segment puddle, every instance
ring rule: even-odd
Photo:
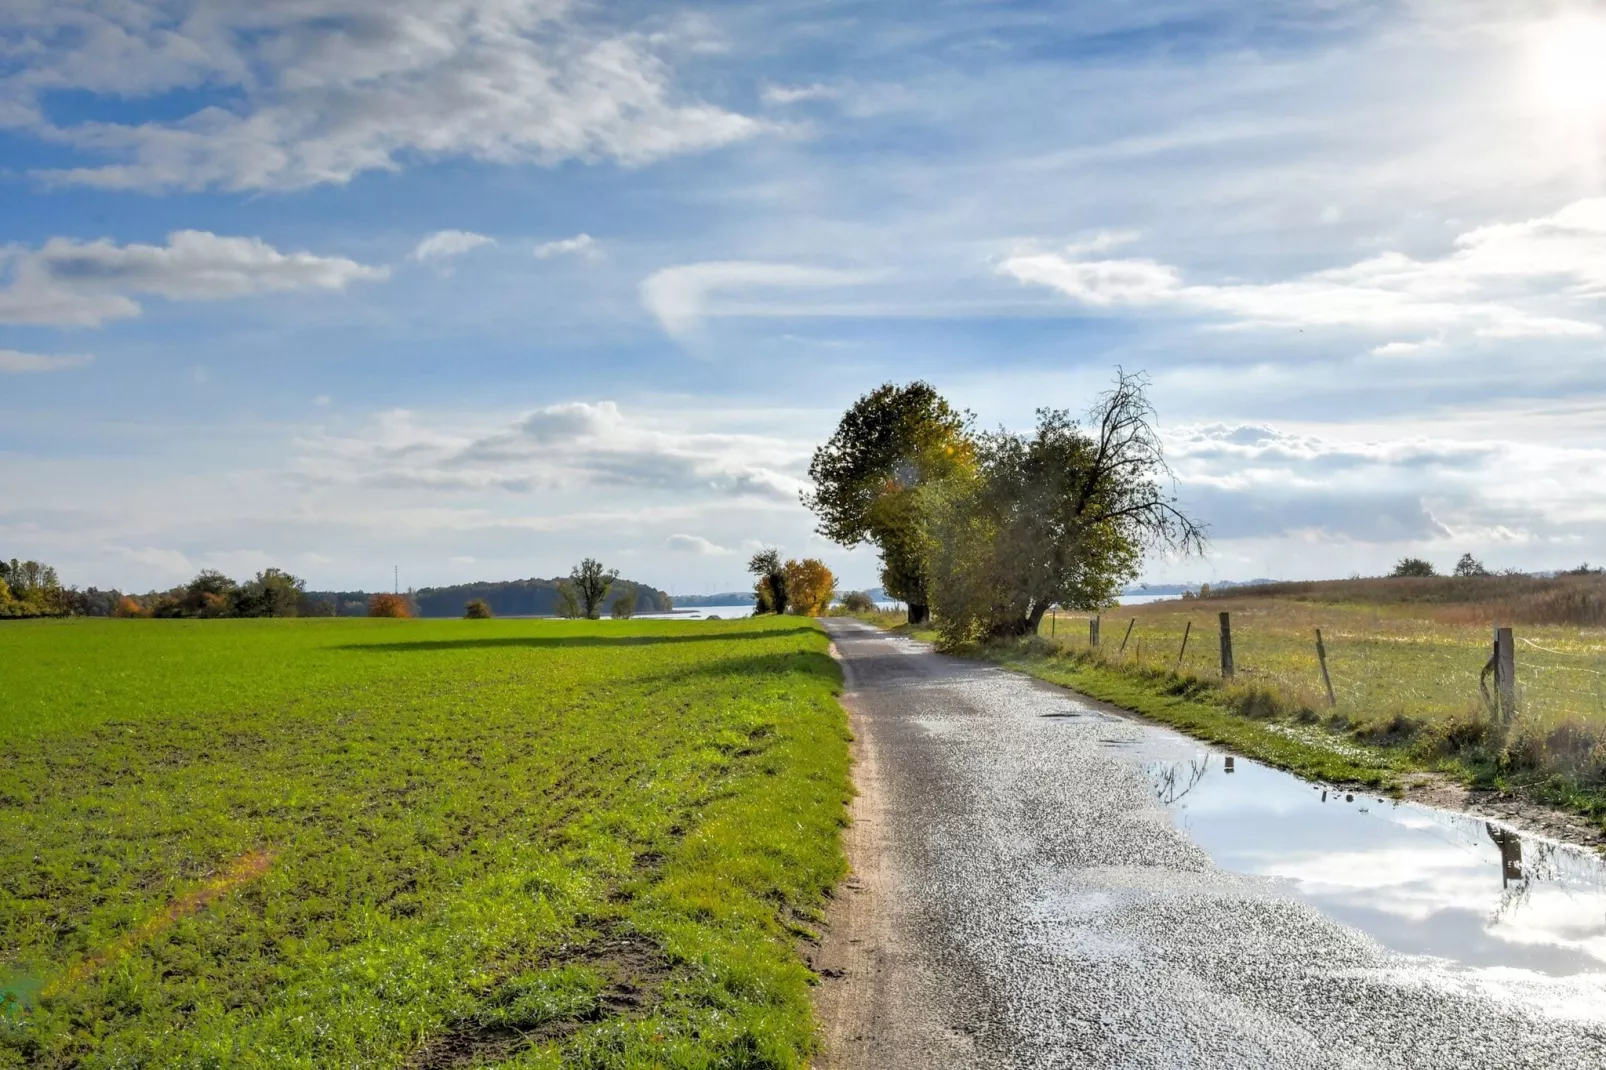
[[[1434,956],[1469,967],[1512,967],[1557,976],[1606,972],[1606,863],[1595,853],[1535,837],[1468,815],[1368,795],[1329,790],[1249,760],[1203,751],[1192,740],[1149,737],[1143,766],[1157,797],[1181,828],[1224,869],[1272,878],[1327,914],[1402,952]]]

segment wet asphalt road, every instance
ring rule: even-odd
[[[1220,871],[1162,811],[1136,757],[1122,750],[1147,730],[1118,718],[1074,716],[1091,708],[1077,696],[1014,673],[931,653],[929,647],[836,617],[825,622],[843,662],[862,766],[874,775],[873,863],[865,879],[881,904],[874,933],[856,920],[855,990],[826,1010],[827,1066],[1170,1067],[1483,1067],[1606,1068],[1606,988],[1516,971],[1468,970],[1392,952],[1282,892],[1272,881]]]

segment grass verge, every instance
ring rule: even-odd
[[[808,621],[773,619],[719,622],[127,621],[28,622],[0,627],[9,698],[0,720],[0,1067],[796,1067],[812,1051],[811,974],[797,949],[845,867],[838,839],[848,791],[847,730],[826,638]]]
[[[1579,814],[1606,829],[1606,785],[1587,773],[1547,768],[1544,754],[1555,728],[1543,733],[1524,723],[1503,734],[1476,713],[1436,713],[1413,718],[1406,709],[1391,708],[1381,715],[1364,716],[1346,707],[1326,711],[1252,675],[1228,683],[1184,668],[1182,672],[1084,647],[1077,649],[1041,636],[1019,640],[994,641],[951,652],[986,660],[1023,672],[1165,723],[1189,734],[1310,779],[1398,792],[1412,773],[1442,774],[1474,788],[1504,791],[1532,801]],[[901,615],[879,612],[862,615],[869,623],[935,642],[935,630],[909,627]]]

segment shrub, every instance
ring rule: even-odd
[[[129,596],[124,596],[119,599],[113,614],[117,618],[143,618],[151,615],[150,611],[134,598]]]
[[[368,605],[368,616],[379,618],[409,618],[413,615],[407,598],[398,594],[382,594],[371,596]]]
[[[842,598],[841,604],[844,609],[851,613],[871,612],[876,608],[875,603],[869,595],[862,591],[851,591]]]
[[[465,619],[490,619],[494,616],[491,607],[484,599],[472,599],[466,603],[464,613]]]
[[[1424,559],[1411,557],[1404,557],[1396,565],[1389,575],[1394,578],[1415,577],[1432,577],[1437,575],[1433,565]]]
[[[636,593],[633,591],[628,593],[620,595],[611,602],[610,613],[616,619],[628,619],[632,617],[636,608]]]

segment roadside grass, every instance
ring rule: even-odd
[[[809,988],[814,978],[798,952],[844,866],[838,838],[848,792],[847,729],[826,639],[809,621],[771,618],[733,621],[32,621],[0,627],[7,700],[0,707],[0,1067],[329,1067],[800,1067],[813,1049]]]
[[[1113,608],[1102,616],[1100,645],[1089,644],[1088,614],[1055,614],[1034,639],[981,644],[960,652],[1005,664],[1149,716],[1304,776],[1389,789],[1411,771],[1444,773],[1475,787],[1507,790],[1585,815],[1606,827],[1606,629],[1531,625],[1518,627],[1518,716],[1509,728],[1494,723],[1477,686],[1490,649],[1490,622],[1478,622],[1473,608],[1402,603],[1369,605],[1323,603],[1279,597],[1216,597]],[[1220,678],[1218,613],[1231,613],[1235,678]],[[1315,629],[1321,628],[1337,703],[1329,704],[1315,652]],[[895,613],[866,615],[871,622],[935,640],[935,631],[909,629]]]

